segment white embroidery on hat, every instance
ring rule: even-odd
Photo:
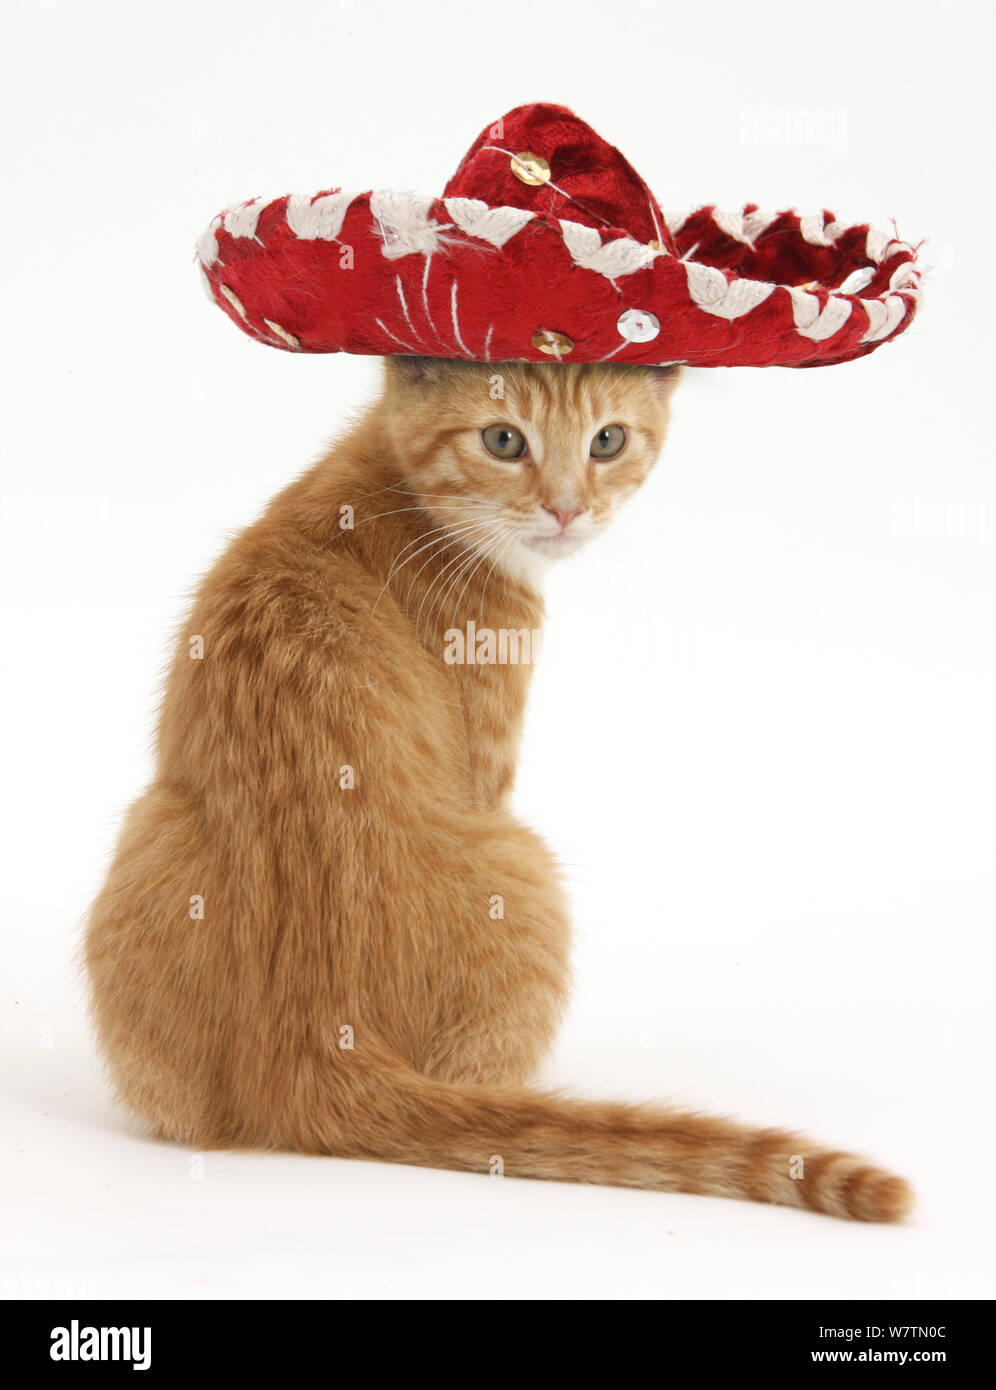
[[[866,312],[869,322],[868,329],[861,339],[862,343],[878,341],[890,335],[901,323],[906,313],[907,305],[903,298],[896,295],[890,295],[881,300],[876,299],[859,301]]]
[[[432,318],[429,306],[427,294],[428,281],[431,265],[431,255],[426,255],[425,268],[422,280],[422,297],[424,313],[428,323],[434,335],[439,340],[440,336]]]
[[[383,322],[380,318],[375,318],[374,321],[383,332],[395,342],[399,344],[407,353],[416,354],[416,350],[395,335]]]
[[[723,272],[715,267],[691,261],[683,261],[687,277],[689,293],[694,302],[703,310],[714,315],[732,320],[749,312],[769,297],[776,287],[771,283],[742,279],[727,280]]]
[[[663,249],[665,239],[658,218],[652,197],[648,194],[647,198],[648,206],[655,231],[655,239]]]
[[[471,354],[468,349],[461,336],[457,310],[457,301],[458,285],[455,279],[451,286],[451,313],[454,335],[457,343],[466,357],[470,358]]]
[[[799,232],[805,242],[823,247],[830,247],[834,245],[836,237],[844,228],[838,222],[824,223],[823,212],[802,217],[799,221]]]
[[[912,262],[907,261],[899,264],[892,273],[889,286],[890,290],[906,292],[918,297],[920,290],[920,273]]]
[[[813,341],[823,341],[839,331],[851,314],[852,305],[848,300],[831,296],[821,311],[819,297],[797,287],[787,287],[792,298],[792,310],[795,327],[801,335]]]
[[[199,240],[197,251],[199,260],[204,268],[209,269],[219,260],[219,249],[215,233],[223,220],[220,214],[213,219]]]
[[[745,230],[743,213],[734,211],[724,212],[714,209],[713,219],[719,230],[731,239],[748,246],[752,246],[752,240]]]
[[[223,225],[226,232],[234,238],[256,238],[257,226],[260,215],[268,201],[258,197],[229,208],[223,213]]]
[[[876,274],[876,268],[872,266],[860,268],[850,273],[837,288],[837,294],[858,294],[870,285]]]
[[[340,190],[313,199],[306,195],[292,195],[288,198],[285,214],[288,225],[299,239],[334,241],[339,237],[348,208],[358,195]]]
[[[415,337],[421,342],[421,336],[415,327],[410,315],[400,276],[396,274],[395,281],[398,295],[403,313],[407,324]]]
[[[759,238],[778,217],[778,213],[761,209],[755,209],[754,211],[743,215],[743,230],[745,238],[752,244]]]
[[[488,242],[499,249],[534,217],[534,213],[524,209],[503,206],[491,208],[485,201],[468,198],[446,198],[444,204],[448,213],[457,227],[468,235]]]
[[[452,224],[438,224],[428,215],[435,200],[431,197],[405,193],[375,192],[370,195],[370,210],[378,226],[383,243],[382,252],[388,259],[397,259],[413,253],[429,257],[453,239],[442,235]]]
[[[882,259],[887,247],[893,239],[887,233],[875,228],[869,228],[866,240],[866,254],[869,260],[879,263]]]
[[[616,239],[603,244],[599,233],[596,229],[561,219],[560,224],[565,244],[575,264],[603,275],[613,283],[617,277],[633,273],[652,264],[657,257],[665,253],[627,237]]]

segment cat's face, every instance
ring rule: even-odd
[[[537,559],[568,556],[609,524],[617,508],[643,483],[656,459],[666,434],[670,397],[681,369],[569,364],[469,363],[432,359],[388,358],[386,396],[390,434],[406,475],[406,486],[419,495],[428,509],[470,547],[491,553],[499,565],[519,573]]]

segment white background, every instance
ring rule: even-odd
[[[6,3],[3,8],[2,484],[4,809],[3,1292],[16,1296],[824,1297],[992,1295],[990,1006],[994,901],[996,499],[993,482],[991,19],[982,0],[797,3],[390,3]],[[529,99],[566,102],[625,152],[670,210],[698,204],[820,207],[929,239],[926,306],[911,332],[862,361],[822,371],[703,371],[685,381],[660,468],[610,543],[563,564],[550,585],[548,642],[534,693],[518,791],[522,812],[563,854],[577,909],[577,997],[545,1078],[593,1094],[672,1098],[764,1123],[787,1123],[877,1158],[915,1181],[921,1205],[905,1228],[870,1228],[749,1204],[279,1156],[191,1154],[147,1140],[109,1098],[87,1032],[72,956],[125,807],[146,782],[159,674],[192,585],[231,535],[341,431],[378,383],[374,360],[296,356],[255,345],[206,303],[192,261],[193,243],[216,210],[257,193],[376,187],[438,192],[480,128]]]

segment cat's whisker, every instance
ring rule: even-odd
[[[442,545],[459,544],[461,548],[456,556],[444,566],[444,569],[457,562],[465,550],[473,553],[472,536],[489,525],[489,521],[473,521],[449,528],[447,536],[442,540]],[[430,554],[411,578],[406,593],[405,603],[407,607],[413,589],[418,578],[427,566],[439,557],[439,549]],[[399,567],[399,571],[420,553],[430,547],[421,547]],[[438,547],[440,542],[432,543]]]
[[[404,495],[431,500],[448,500],[455,501],[463,505],[491,506],[491,504],[480,499],[469,498],[464,494],[451,494],[432,492],[401,487],[398,483],[390,486]]]
[[[486,538],[486,548],[481,549],[479,554],[471,558],[454,577],[453,581],[441,596],[438,605],[440,612],[447,599],[461,579],[464,578],[464,582],[453,608],[453,616],[449,625],[451,628],[458,624],[461,604],[465,593],[474,576],[492,553],[490,546],[501,539],[502,531],[497,529]]]
[[[399,565],[392,566],[385,582],[378,594],[371,611],[375,612],[380,600],[394,578],[413,560],[427,549],[456,544],[463,533],[472,531],[488,523],[481,521],[475,521],[451,526],[437,528],[445,533],[433,540],[426,541],[424,533],[416,539],[425,542]],[[421,573],[424,564],[416,574]],[[411,584],[407,592],[411,592]]]
[[[399,550],[388,574],[388,583],[398,569],[397,563],[405,551],[437,534],[444,532],[451,533],[455,530],[451,523],[444,523],[429,531],[420,533]]]
[[[479,562],[467,577],[454,606],[454,622],[456,622],[462,600],[468,586],[482,563],[491,558],[491,569],[489,573],[493,572],[495,561],[495,551],[483,550]],[[500,540],[508,538],[508,526],[503,521],[494,539]],[[481,593],[482,609],[487,582],[487,577]]]
[[[494,538],[494,531],[477,540],[463,563],[450,578],[441,590],[434,601],[430,613],[430,618],[433,612],[437,611],[441,614],[447,598],[461,578],[475,562],[479,555],[487,553],[486,548]]]
[[[394,509],[364,517],[358,521],[350,528],[341,534],[348,535],[350,530],[356,530],[361,525],[383,518],[411,512],[424,512],[431,517],[426,508],[422,506],[415,505],[407,507]],[[469,501],[464,503],[467,507],[475,507],[482,510],[486,509],[490,510],[489,504]]]
[[[509,527],[504,544],[495,551],[490,569],[485,579],[482,589],[482,607],[486,597],[488,585],[496,570],[500,570],[505,586],[507,587],[509,577],[501,562],[517,538],[516,529]]]
[[[414,559],[425,550],[438,545],[447,545],[453,543],[453,538],[449,527],[441,527],[436,529],[442,533],[433,539],[428,539],[424,533],[415,539],[423,544],[399,564],[400,555],[406,550],[410,548],[410,542],[393,559],[389,567],[388,575],[377,596],[370,612],[375,613],[381,598],[390,586],[391,582],[405,567],[410,561]]]
[[[647,629],[648,636],[652,636],[653,626],[647,601],[645,588],[641,586],[634,567],[625,547],[619,543],[618,539],[610,533],[602,535],[606,545],[606,554],[610,556],[616,568],[618,574],[622,575],[629,587],[630,594],[633,598],[633,606],[637,606],[642,610]]]
[[[465,546],[466,556],[459,555],[448,562],[433,579],[423,596],[415,621],[416,631],[418,633],[422,610],[433,589],[447,571],[455,565],[459,565],[458,576],[463,573],[466,566],[472,562],[479,553],[480,545],[486,543],[495,522],[489,523],[480,523],[480,528],[487,530],[484,536],[477,536],[469,546]],[[436,606],[435,600],[429,612],[430,619],[435,610]],[[464,563],[460,564],[461,559]]]
[[[512,547],[519,542],[518,530],[513,527],[507,537],[505,545],[495,556],[495,562],[492,573],[497,570],[501,577],[504,591],[507,592],[511,579],[509,572],[505,565],[505,560]]]
[[[441,612],[448,596],[460,579],[476,561],[479,555],[486,554],[488,549],[500,532],[502,524],[497,515],[493,520],[492,526],[484,535],[475,537],[463,564],[458,567],[456,571],[444,585],[433,602],[430,615],[437,610]]]
[[[391,491],[396,490],[396,484],[392,483],[388,483],[380,487],[367,492],[357,493],[356,496],[364,500],[367,500],[372,497],[377,496],[387,491]]]

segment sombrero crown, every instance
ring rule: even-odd
[[[663,215],[650,189],[620,153],[565,107],[537,103],[515,109],[480,133],[440,198],[409,193],[330,191],[247,201],[216,216],[199,243],[198,254],[210,296],[254,339],[287,350],[385,355],[414,354],[487,361],[684,362],[694,366],[814,366],[841,362],[864,355],[907,328],[916,310],[919,278],[914,248],[865,224],[844,226],[830,213],[763,212],[752,203],[732,214],[707,205],[685,215]]]

